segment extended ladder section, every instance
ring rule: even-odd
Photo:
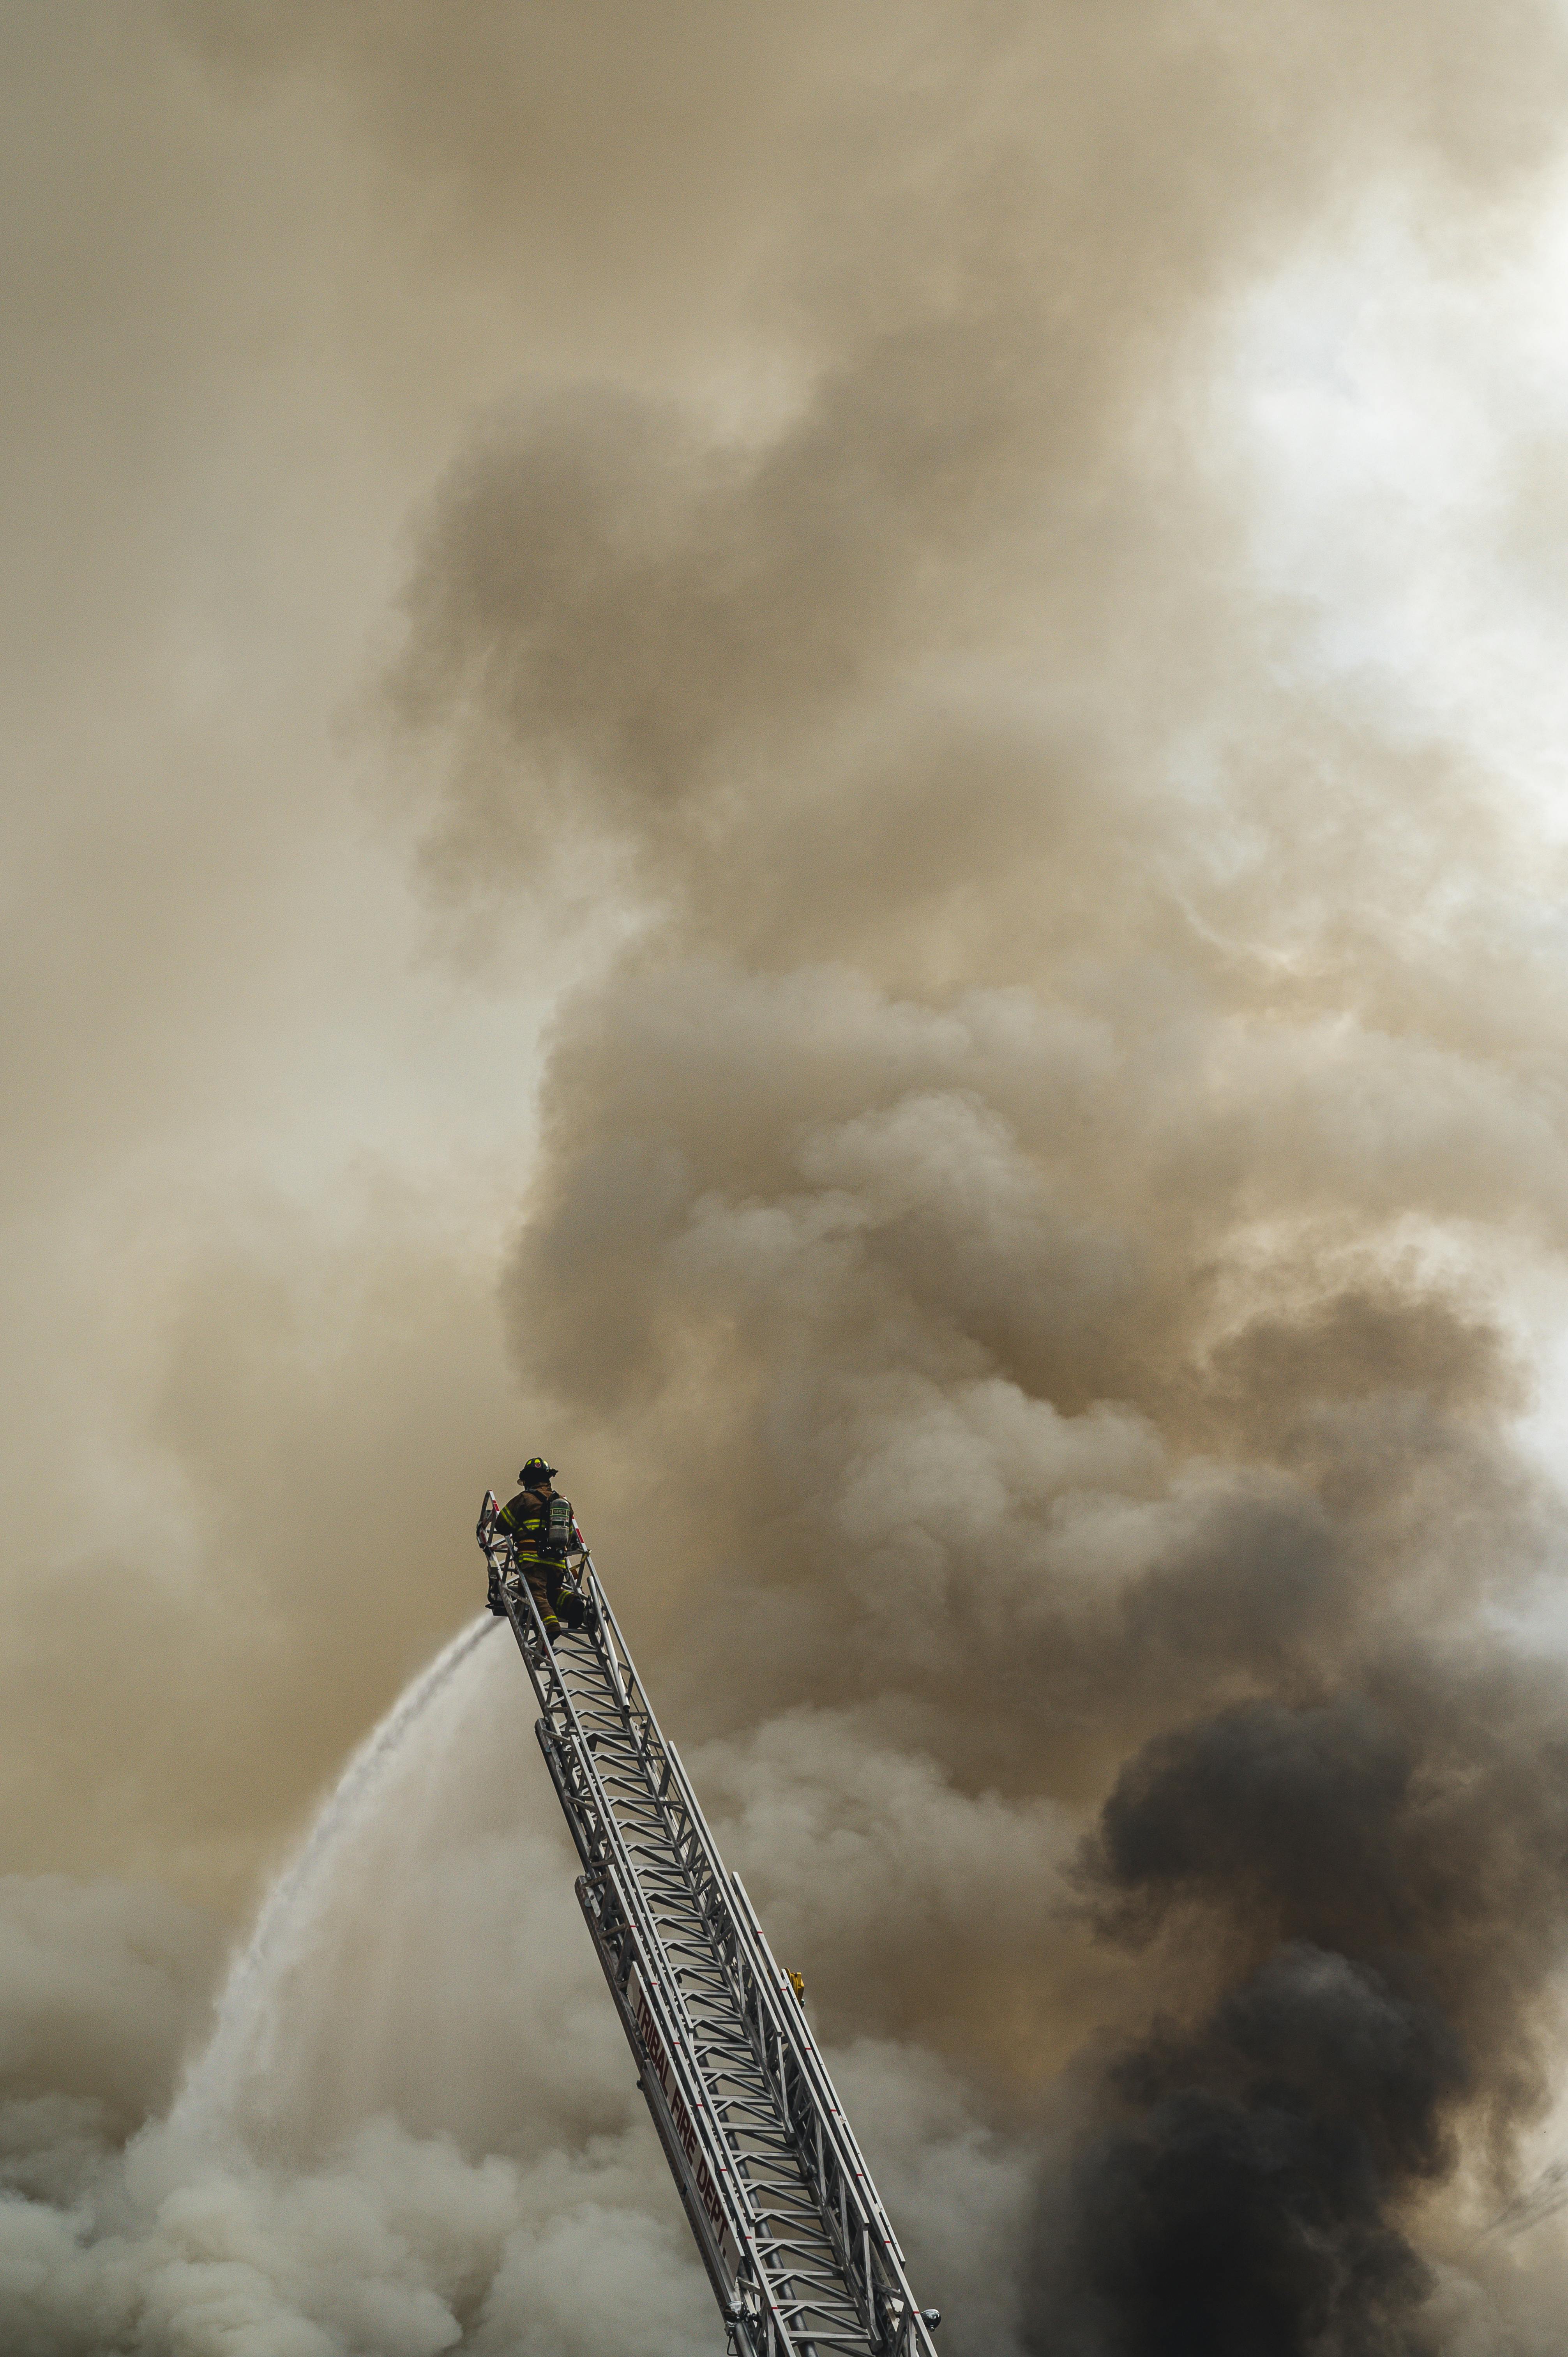
[[[807,2357],[834,2350],[864,2357],[934,2357],[935,2312],[918,2309],[897,2243],[792,1985],[775,1959],[738,1876],[726,1872],[679,1757],[661,1732],[590,1557],[578,1573],[586,1625],[551,1640],[488,1497],[478,1532],[492,1572],[492,1599],[509,1619],[542,1710],[535,1730],[583,1867],[575,1889],[636,2064],[645,2097],[737,2357]]]

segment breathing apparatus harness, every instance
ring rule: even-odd
[[[538,1516],[529,1516],[528,1540],[530,1555],[550,1566],[553,1602],[562,1587],[569,1584],[576,1594],[580,1592],[569,1568],[574,1555],[580,1559],[586,1550],[569,1500],[557,1496],[537,1498]],[[489,1606],[493,1612],[504,1611],[499,1591],[503,1578],[509,1583],[521,1577],[518,1535],[515,1532],[508,1543],[505,1572],[499,1570],[489,1550],[497,1533],[498,1510],[492,1493],[488,1492],[477,1534],[490,1560]],[[542,1491],[558,1469],[541,1458],[532,1458],[521,1469],[518,1479],[525,1493]]]

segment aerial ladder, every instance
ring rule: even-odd
[[[491,1607],[509,1620],[541,1710],[535,1731],[582,1866],[575,1891],[633,2059],[650,2115],[725,2324],[731,2357],[934,2357],[939,2311],[917,2306],[901,2250],[790,1979],[777,1962],[738,1874],[726,1871],[678,1753],[662,1733],[589,1554],[584,1549],[575,1575],[584,1625],[550,1639],[510,1537],[497,1526],[497,1500],[488,1492],[476,1533],[489,1566]]]

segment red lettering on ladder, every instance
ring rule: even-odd
[[[704,2157],[700,2154],[697,2131],[670,2064],[669,2055],[639,1977],[635,1987],[635,2019],[650,2068],[662,2090],[676,2138],[689,2164],[695,2160],[695,2188],[699,2201],[715,2233],[725,2266],[733,2279],[739,2263],[722,2200]]]

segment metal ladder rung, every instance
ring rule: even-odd
[[[813,2038],[737,1879],[727,1875],[676,1751],[665,1741],[590,1557],[579,1583],[596,1609],[593,1625],[551,1643],[488,1503],[479,1534],[542,1713],[538,1731],[560,1803],[585,1868],[577,1891],[658,2130],[738,2357],[801,2357],[841,2349],[865,2357],[937,2357],[880,2204]]]

